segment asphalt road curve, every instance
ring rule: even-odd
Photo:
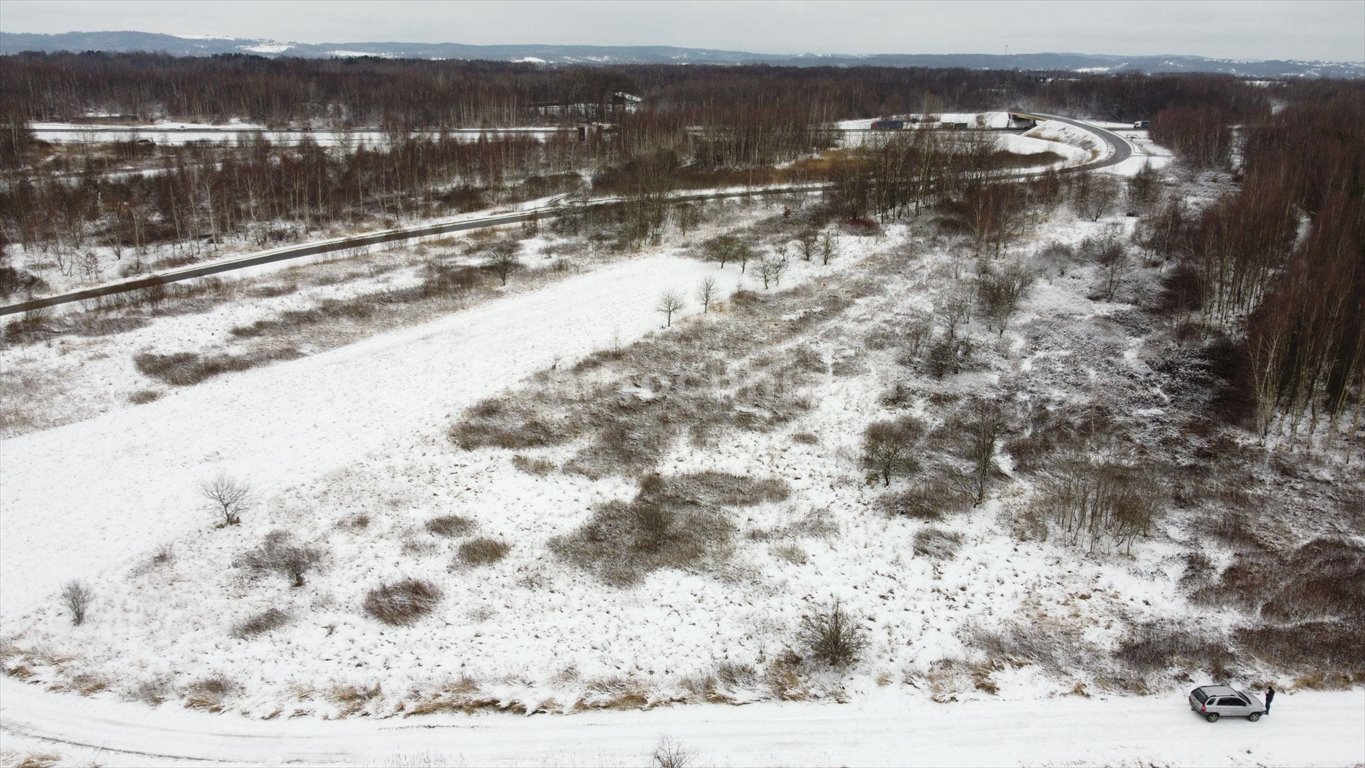
[[[1072,126],[1096,135],[1110,147],[1109,155],[1093,162],[1071,168],[1065,170],[1069,172],[1091,171],[1114,166],[1130,158],[1133,150],[1131,144],[1116,133],[1082,121],[1059,116],[1038,114],[1038,116]]]

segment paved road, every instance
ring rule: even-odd
[[[1038,116],[1072,126],[1096,135],[1108,145],[1109,149],[1107,156],[1102,157],[1090,163],[1065,169],[1068,172],[1091,171],[1114,166],[1130,158],[1133,151],[1132,145],[1125,139],[1113,132],[1086,122],[1059,116],[1038,114]]]
[[[102,297],[281,261],[429,236],[522,222],[534,218],[564,215],[574,209],[556,200],[543,207],[505,214],[425,225],[285,247],[232,259],[167,271],[99,286],[46,296],[0,307],[0,316],[22,313],[36,309]],[[1119,135],[1085,122],[1059,116],[1036,115],[1076,127],[1100,138],[1109,148],[1106,155],[1092,162],[1064,169],[1065,173],[1086,172],[1117,165],[1132,156],[1132,146]],[[679,196],[677,200],[695,200],[748,195],[763,195],[818,191],[826,185],[809,184],[756,189],[740,192],[705,191]],[[587,207],[598,208],[619,204],[617,197],[589,200]],[[1036,172],[1024,172],[1016,175],[1020,179],[1036,176]]]

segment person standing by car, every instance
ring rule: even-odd
[[[1273,687],[1268,687],[1265,699],[1266,713],[1268,715],[1270,711],[1271,704],[1275,695],[1275,691]]]

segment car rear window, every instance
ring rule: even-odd
[[[1201,703],[1207,702],[1208,696],[1201,688],[1197,688],[1192,692],[1195,699]]]

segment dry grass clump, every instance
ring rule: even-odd
[[[52,753],[30,753],[25,755],[14,764],[15,768],[53,768],[61,764],[63,759],[60,754]]]
[[[428,582],[416,579],[407,579],[395,583],[382,585],[368,593],[364,602],[364,609],[370,616],[383,623],[395,626],[402,626],[411,624],[432,611],[442,596],[442,592],[435,586]]]
[[[465,566],[479,566],[493,564],[504,558],[511,546],[494,538],[480,537],[464,543],[459,546],[457,558],[458,562]]]
[[[289,579],[293,588],[304,587],[306,574],[320,566],[323,560],[323,552],[319,548],[294,543],[290,534],[280,529],[267,534],[259,546],[245,553],[238,559],[237,564],[255,573],[275,572]]]
[[[135,404],[146,404],[154,401],[160,398],[162,394],[159,390],[142,389],[133,393],[128,396],[128,402]]]
[[[258,320],[248,325],[234,327],[229,331],[234,337],[247,338],[288,333],[312,326],[327,325],[349,320],[370,320],[378,312],[376,300],[371,296],[361,296],[350,299],[327,299],[312,308],[300,310],[288,310],[275,317]]]
[[[288,612],[273,607],[253,615],[235,625],[231,633],[234,638],[247,639],[269,632],[287,625],[293,619]]]
[[[214,713],[221,713],[225,708],[225,701],[238,689],[238,685],[222,675],[216,675],[195,681],[187,687],[184,702],[184,706],[191,709],[198,709]]]
[[[539,476],[545,476],[555,471],[558,467],[552,460],[530,457],[523,454],[518,454],[512,457],[512,465],[517,469],[528,474]]]
[[[1114,655],[1115,659],[1127,667],[1143,675],[1175,669],[1189,672],[1203,670],[1211,671],[1228,669],[1235,657],[1229,652],[1227,639],[1218,634],[1203,632],[1197,634],[1171,627],[1152,624],[1137,626],[1128,637],[1122,641]]]
[[[961,546],[963,536],[959,533],[934,527],[926,527],[917,532],[914,538],[913,548],[916,555],[938,559],[951,559],[956,555]]]
[[[911,484],[906,490],[883,494],[878,501],[884,510],[891,515],[926,520],[936,520],[946,515],[970,508],[972,499],[947,479],[936,477]]]
[[[245,370],[271,362],[298,358],[302,355],[292,347],[279,348],[262,348],[245,355],[219,354],[204,356],[191,352],[165,354],[149,353],[139,353],[134,358],[136,369],[145,375],[174,386],[189,386],[221,374]]]
[[[462,536],[472,531],[475,526],[473,521],[463,516],[452,514],[429,519],[425,525],[427,530],[436,535],[452,538]]]
[[[1103,653],[1082,640],[1080,628],[1049,622],[1015,622],[994,631],[977,628],[973,630],[971,641],[993,660],[1035,664],[1050,674],[1060,677],[1074,672],[1078,660],[1103,658]]]
[[[639,493],[629,502],[612,502],[599,506],[586,524],[572,534],[551,540],[551,550],[563,559],[593,573],[607,583],[619,586],[632,584],[650,572],[663,568],[700,569],[727,556],[735,526],[725,508],[784,500],[790,492],[785,483],[776,479],[755,479],[715,472],[705,472],[667,477],[652,475],[641,481]]]

